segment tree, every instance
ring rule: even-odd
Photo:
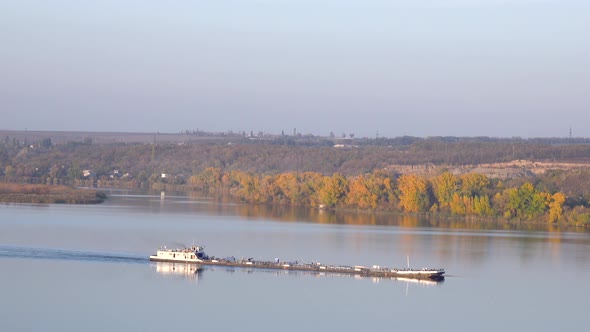
[[[563,218],[563,205],[566,199],[565,193],[558,192],[551,196],[551,199],[548,205],[549,207],[549,211],[548,220],[551,224],[559,221]]]
[[[507,189],[508,200],[505,213],[505,217],[524,219],[530,220],[544,213],[546,209],[545,199],[541,192],[535,189],[533,185],[527,182],[518,188]]]
[[[387,207],[396,207],[396,197],[394,192],[393,183],[393,179],[389,173],[385,171],[381,170],[377,170],[365,176],[366,180],[366,185],[369,191],[377,197],[377,205]]]
[[[406,211],[413,212],[425,211],[429,209],[430,205],[430,200],[428,192],[428,184],[424,179],[415,175],[402,175],[398,180],[398,188],[400,192],[399,205],[401,207]]]
[[[239,190],[237,192],[238,196],[245,200],[249,201],[254,202],[258,201],[259,197],[259,192],[257,191],[259,188],[259,179],[257,176],[242,172],[238,172],[238,178],[240,186]]]
[[[461,182],[461,191],[463,194],[471,197],[484,195],[486,190],[490,184],[489,178],[484,175],[476,173],[468,173],[460,176]]]
[[[279,196],[279,189],[276,185],[274,176],[267,175],[262,177],[260,181],[259,189],[258,189],[260,196],[259,201],[263,203],[273,203]]]
[[[348,181],[345,176],[339,173],[335,173],[331,176],[325,176],[322,181],[322,185],[319,194],[319,202],[329,207],[333,207],[343,203],[346,197],[348,190]]]
[[[215,190],[219,188],[222,181],[222,172],[220,168],[209,167],[202,171],[195,180],[192,176],[191,178],[191,184],[196,184],[196,182],[206,190]]]
[[[83,174],[83,173],[79,167],[75,162],[68,170],[68,178],[72,181],[78,180],[82,178]]]
[[[346,198],[346,204],[356,206],[363,209],[368,208],[377,208],[378,198],[377,194],[371,191],[368,186],[368,182],[365,176],[361,175],[353,179],[350,183],[350,188],[348,194]]]
[[[5,176],[9,178],[13,176],[14,176],[15,172],[14,167],[10,165],[6,165],[4,170]]]
[[[454,193],[453,196],[452,200],[449,205],[450,207],[451,213],[455,215],[465,215],[466,213],[466,209],[463,198],[462,197],[459,193]]]
[[[302,204],[306,205],[315,206],[319,206],[319,192],[322,185],[323,175],[319,173],[313,172],[305,172],[301,174],[301,191],[303,199]]]
[[[473,211],[474,213],[480,216],[491,216],[495,213],[494,212],[491,206],[490,201],[488,196],[484,195],[485,196],[477,196],[474,198],[474,202]]]
[[[280,191],[279,192],[282,197],[281,202],[296,205],[300,205],[302,200],[301,184],[300,179],[299,173],[295,172],[286,173],[280,174],[276,177],[276,185]]]
[[[453,198],[454,193],[458,190],[459,179],[454,175],[448,172],[444,172],[432,180],[432,184],[434,195],[438,203],[438,206],[441,208],[448,206]]]

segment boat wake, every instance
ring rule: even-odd
[[[0,258],[16,258],[52,260],[80,261],[122,263],[149,263],[148,259],[142,256],[134,256],[130,254],[105,253],[68,250],[41,248],[24,247],[16,246],[0,246]]]

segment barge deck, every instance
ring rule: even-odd
[[[322,264],[314,262],[310,263],[305,263],[297,261],[291,262],[282,262],[277,259],[273,261],[265,261],[255,260],[251,258],[245,259],[237,259],[233,257],[218,258],[205,254],[203,246],[194,246],[189,248],[173,249],[162,248],[158,249],[156,255],[150,256],[150,260],[154,261],[169,262],[182,262],[193,263],[202,265],[232,267],[302,271],[356,275],[370,277],[400,278],[430,280],[439,281],[444,280],[444,269],[439,269],[425,268],[421,269],[401,268],[393,268],[377,266],[367,267],[362,266],[330,265]]]

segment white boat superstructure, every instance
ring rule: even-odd
[[[207,260],[208,258],[204,251],[204,247],[200,246],[193,246],[188,248],[175,249],[171,249],[164,247],[157,250],[156,255],[150,256],[150,260],[157,261],[180,262],[188,262],[199,263],[204,261],[202,260]]]

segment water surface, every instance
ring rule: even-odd
[[[0,305],[0,331],[76,331],[193,329],[216,331],[254,330],[269,331],[387,329],[439,330],[443,331],[516,329],[544,331],[573,329],[590,323],[587,313],[587,281],[590,276],[590,234],[582,232],[551,232],[534,228],[529,230],[441,227],[441,222],[382,215],[281,210],[214,202],[210,198],[167,195],[132,195],[116,191],[106,203],[99,205],[0,205],[0,293],[3,299]],[[339,264],[405,266],[408,255],[413,266],[444,267],[449,275],[442,284],[329,275],[322,276],[297,272],[248,270],[208,267],[196,271],[193,266],[155,263],[146,260],[160,245],[175,246],[193,243],[204,244],[211,255],[311,261]]]

